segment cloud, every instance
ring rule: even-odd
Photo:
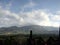
[[[60,11],[56,11],[56,14],[51,14],[50,16],[51,20],[55,22],[59,22],[60,24]]]
[[[30,12],[24,12],[26,13],[22,12],[22,15],[20,12],[20,14],[24,19],[22,20],[26,21],[24,22],[29,24],[30,23],[39,25],[46,26],[51,26],[58,27],[59,26],[59,22],[57,20],[53,21],[52,21],[54,17],[55,19],[55,15],[51,13],[46,12],[48,11],[42,10],[38,9],[40,10],[33,10]],[[50,15],[51,14],[53,15]],[[60,20],[59,19],[59,21],[60,21]]]
[[[58,21],[60,21],[60,15],[56,15],[51,19]]]
[[[36,24],[36,25],[42,25],[42,26],[53,26],[53,27],[58,27],[60,23],[60,11],[57,11],[56,14],[54,14],[50,12],[50,13],[48,9],[35,9],[35,8],[39,8],[40,7],[40,3],[36,3],[37,1],[35,3],[34,0],[30,0],[25,2],[25,3],[23,1],[21,2],[20,0],[19,0],[20,2],[17,1],[17,0],[12,0],[4,3],[4,2],[3,3],[0,3],[0,27],[4,27],[7,26],[8,27],[8,26],[24,26],[24,25]],[[20,11],[19,13],[13,13],[13,12],[18,12],[18,10]],[[21,8],[21,10],[18,9]],[[39,0],[38,2],[40,2]],[[44,6],[45,4],[43,4]],[[20,6],[19,6],[20,3]],[[36,6],[39,6],[39,7]],[[2,7],[4,7],[2,8]],[[5,8],[3,9],[3,8]],[[9,9],[11,9],[9,10]],[[17,9],[15,10],[15,9]],[[20,2],[21,2],[21,3]],[[23,2],[23,3],[22,2]],[[45,7],[44,8],[45,8]],[[5,9],[5,10],[4,9]],[[26,11],[27,10],[27,11]]]
[[[36,4],[31,1],[32,2],[28,2],[30,3],[24,5],[24,8],[28,7],[32,7],[36,5]]]
[[[12,5],[11,1],[10,3],[6,4],[5,9],[10,9]]]
[[[57,11],[55,17],[54,15],[54,20],[60,21],[60,11]]]
[[[17,14],[10,12],[12,11],[0,9],[0,27],[8,26],[6,27],[10,26],[17,25],[19,25],[20,16]]]
[[[32,8],[38,4],[35,3],[31,0],[29,0],[29,3],[27,3],[21,7],[20,5],[21,11],[29,10],[30,9],[31,10],[35,8]]]
[[[60,19],[59,21],[60,18],[59,17],[60,15],[55,15],[51,13],[49,13],[45,10],[41,9],[37,10],[33,10],[29,12],[27,12],[21,11],[21,12],[17,14],[18,13],[14,13],[9,10],[4,10],[0,8],[0,27],[3,27],[8,26],[6,27],[11,26],[22,26],[32,24],[40,25],[45,26],[51,26],[58,27],[60,22],[59,23]],[[51,14],[53,15],[50,15]],[[52,21],[53,20],[55,21]]]
[[[1,10],[0,13],[3,15],[11,16],[17,18],[15,19],[20,19],[20,16],[18,14],[10,12],[9,10]]]

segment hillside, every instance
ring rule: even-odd
[[[29,25],[27,26],[19,27],[15,26],[9,27],[4,27],[0,28],[0,35],[3,34],[29,34],[29,31],[32,30],[33,32],[33,34],[58,34],[59,33],[58,29],[59,31],[58,27],[51,27],[45,26],[33,25]]]

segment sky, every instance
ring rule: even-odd
[[[0,0],[0,27],[4,27],[15,26],[22,26],[35,24],[36,25],[46,26],[59,27],[60,21],[60,0]]]

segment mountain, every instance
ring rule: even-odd
[[[58,34],[59,33],[58,29],[59,31],[58,27],[53,27],[45,26],[33,25],[29,25],[27,26],[19,27],[15,26],[9,27],[4,27],[0,28],[0,35],[3,34],[8,34],[6,35],[11,34],[29,34],[30,30],[34,31],[33,32],[33,34]]]

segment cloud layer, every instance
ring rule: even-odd
[[[29,12],[25,12],[21,11],[21,12],[17,14],[15,13],[10,12],[12,11],[0,9],[0,27],[8,26],[6,27],[11,26],[22,26],[32,24],[40,25],[45,26],[51,26],[58,27],[60,23],[60,14],[59,13],[56,15],[55,15],[51,13],[49,13],[45,10],[41,9],[37,10],[33,10]]]
[[[27,0],[27,2],[24,2],[22,1],[22,2],[20,1],[19,3],[18,1],[15,0],[15,1],[14,0],[8,1],[9,3],[6,2],[4,3],[4,1],[2,1],[3,2],[3,4],[1,3],[1,1],[0,1],[0,27],[8,27],[8,26],[25,26],[25,25],[31,25],[31,24],[35,24],[35,25],[41,25],[41,26],[53,26],[53,27],[58,27],[60,23],[60,11],[56,11],[55,14],[51,12],[51,13],[49,9],[41,9],[38,6],[39,6],[39,4],[37,4],[36,2],[33,2],[34,0],[30,0],[29,1]],[[45,2],[45,5],[47,2]],[[43,7],[44,5],[42,5]],[[38,7],[38,9],[36,9]],[[18,12],[17,14],[16,12]],[[20,3],[21,2],[21,4]],[[24,3],[22,4],[22,3]],[[37,0],[36,1],[37,1]],[[39,2],[39,1],[38,1]],[[20,5],[19,4],[20,4]]]

